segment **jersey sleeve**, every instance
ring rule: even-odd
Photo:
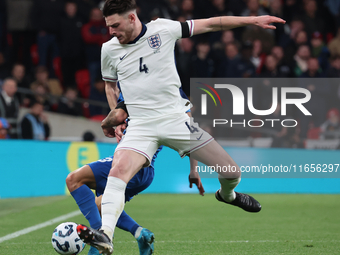
[[[118,78],[118,77],[110,56],[107,52],[105,48],[105,45],[102,46],[101,55],[101,65],[102,79],[105,81],[112,82],[116,82]]]
[[[181,22],[182,32],[182,38],[186,38],[194,36],[193,35],[194,25],[194,21],[192,20],[188,20],[185,22]]]
[[[166,30],[168,30],[171,35],[174,39],[177,39],[184,38],[192,36],[193,30],[193,21],[191,20],[184,22],[175,21],[167,19],[157,19],[157,22],[163,26]]]

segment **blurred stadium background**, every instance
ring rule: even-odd
[[[115,140],[103,137],[99,122],[105,117],[109,110],[100,73],[100,54],[101,44],[110,38],[100,11],[103,0],[0,0],[0,219],[3,236],[77,209],[69,198],[59,197],[39,199],[44,196],[65,196],[66,192],[65,179],[68,173],[87,163],[111,155],[116,147]],[[137,0],[139,16],[144,23],[159,17],[183,21],[187,19],[204,18],[222,15],[235,15],[242,16],[271,14],[287,20],[286,25],[278,25],[276,31],[266,31],[252,26],[180,40],[176,43],[175,54],[177,67],[185,92],[190,95],[190,77],[259,78],[340,78],[340,0]],[[283,197],[279,195],[262,195],[263,200],[269,211],[255,221],[257,228],[272,215],[263,233],[256,237],[254,227],[247,236],[259,242],[253,244],[254,252],[250,246],[224,244],[216,234],[204,238],[209,241],[216,241],[212,250],[194,249],[192,253],[180,251],[193,249],[189,244],[200,238],[193,232],[185,234],[193,237],[179,250],[168,244],[182,236],[159,238],[165,242],[158,244],[163,254],[226,254],[224,248],[235,254],[303,254],[312,244],[308,240],[321,240],[314,254],[335,254],[339,247],[339,221],[336,216],[339,212],[339,196],[314,195]],[[260,131],[228,129],[229,137],[218,140],[241,166],[246,158],[248,165],[263,163],[290,165],[295,159],[306,163],[339,164],[340,134],[340,82],[333,82],[326,87],[310,87],[317,117],[306,123],[304,131],[300,125],[291,132],[286,132],[282,129],[272,130],[264,128]],[[340,183],[338,178],[245,178],[238,187],[239,191],[270,194],[285,193],[326,194],[340,194]],[[187,159],[181,160],[175,152],[165,148],[156,160],[156,176],[147,193],[197,193],[188,187],[188,175],[189,163]],[[171,204],[179,197],[149,194],[144,197],[154,209],[153,217],[165,221],[167,228],[176,220],[178,229],[190,219],[190,213],[186,216],[174,210],[172,206],[167,207],[168,214],[160,209],[163,199]],[[44,123],[44,137],[35,137],[33,133],[20,131],[27,130],[28,121],[26,115],[29,111]],[[294,210],[289,212],[292,216],[290,228],[296,224],[295,235],[289,239],[289,230],[282,221],[287,208],[277,203],[294,204]],[[208,194],[215,192],[219,182],[215,179],[203,178],[203,184]],[[0,248],[7,254],[35,254],[33,246],[31,251],[15,252],[0,238]],[[293,240],[306,240],[299,250],[291,242],[285,247],[280,241]],[[250,216],[240,216],[232,211],[229,216],[252,224]],[[264,247],[262,240],[270,240],[280,242],[271,250]],[[240,231],[235,237],[228,235],[227,240],[247,240]],[[196,203],[201,206],[214,200],[212,194]],[[146,212],[139,217],[152,226],[152,222]],[[266,94],[271,87],[259,86],[259,94]],[[214,214],[205,210],[196,220],[196,224],[206,219],[203,213]],[[276,231],[275,226],[282,230],[273,240],[268,237]],[[137,206],[143,206],[143,194],[136,198]],[[201,209],[183,201],[180,206]],[[38,253],[53,254],[50,247]],[[39,242],[49,242],[45,236],[39,238]],[[138,207],[131,207],[132,211],[138,215]],[[25,247],[33,240],[25,238]],[[44,107],[35,109],[36,102]],[[172,218],[172,213],[179,213],[177,218]],[[11,241],[19,247],[21,241]],[[129,250],[120,254],[135,254]],[[198,226],[188,224],[188,229]],[[52,232],[53,226],[44,232]],[[62,209],[64,203],[69,209]],[[40,211],[42,216],[41,221],[38,216]],[[21,216],[27,221],[20,221]],[[160,227],[159,232],[166,231]],[[307,217],[296,217],[301,214]],[[80,217],[73,220],[81,221]]]

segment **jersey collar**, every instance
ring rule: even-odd
[[[128,42],[128,44],[135,44],[146,32],[147,28],[145,24],[141,22],[142,26],[142,30],[140,34],[132,41]]]

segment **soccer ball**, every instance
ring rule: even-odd
[[[84,249],[85,245],[79,237],[77,233],[77,224],[72,222],[68,222],[60,224],[56,227],[52,235],[52,239],[51,240],[53,247],[58,254],[70,255],[74,255],[78,254]]]

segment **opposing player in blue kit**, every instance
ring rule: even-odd
[[[107,181],[108,176],[113,159],[113,155],[85,165],[68,175],[66,179],[67,186],[71,194],[75,200],[84,216],[89,222],[91,228],[98,229],[101,227],[101,219],[100,214],[101,204],[101,200]],[[140,255],[152,254],[154,250],[154,234],[147,229],[142,227],[135,221],[123,210],[117,223],[117,227],[131,233],[136,239],[139,247]],[[125,202],[131,201],[132,197],[149,187],[153,180],[154,176],[154,163],[157,156],[164,146],[160,146],[153,156],[150,166],[141,169],[128,183],[125,193]],[[120,124],[117,128],[115,134],[113,134],[113,128],[110,138],[116,136],[118,142],[121,138],[122,132],[126,128],[126,124],[121,124],[128,116],[122,95],[120,93],[118,104],[115,109],[110,112],[109,116],[112,126],[116,126]],[[193,170],[189,176],[190,187],[194,184],[196,184],[202,196],[204,193],[204,189],[198,175]],[[91,246],[88,255],[96,255],[100,253],[96,248]],[[188,101],[186,95],[180,90],[183,99]],[[96,190],[96,198],[90,189]],[[195,169],[194,168],[195,161],[191,166],[191,170]]]
[[[100,208],[101,198],[105,188],[113,157],[112,156],[88,164],[69,174],[66,180],[67,186],[78,205],[81,211],[90,224],[91,228],[99,229],[101,226]],[[118,221],[117,225],[119,228],[129,232],[136,238],[139,247],[140,255],[152,254],[154,247],[154,234],[147,229],[142,227],[135,221],[124,211],[123,211]],[[154,176],[154,162],[158,154],[162,147],[160,147],[154,155],[151,166],[142,169],[134,176],[128,184],[125,194],[125,202],[129,201],[136,195],[143,191],[152,183]],[[99,254],[98,250],[91,246],[90,250],[88,254],[91,255]],[[95,199],[93,192],[89,189],[95,189],[97,198]]]

